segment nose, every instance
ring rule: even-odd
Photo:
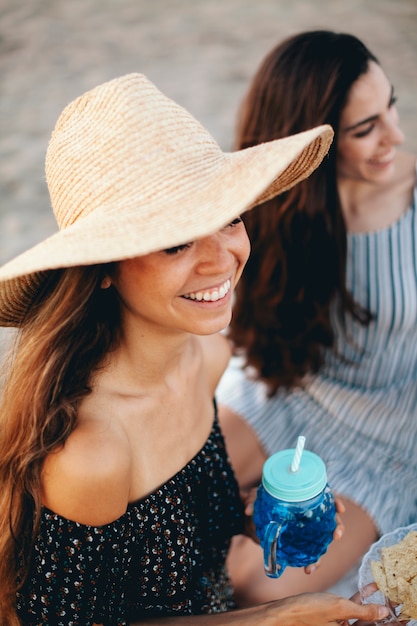
[[[405,142],[405,136],[399,125],[398,114],[394,110],[391,115],[387,116],[385,125],[385,129],[384,138],[386,143],[390,143],[392,145],[399,145]]]
[[[393,124],[389,126],[388,132],[389,138],[392,144],[397,145],[398,145],[402,144],[405,140],[405,136],[404,134],[398,125],[399,124]]]

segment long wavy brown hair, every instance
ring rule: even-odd
[[[15,594],[27,574],[32,546],[38,530],[41,510],[41,473],[45,456],[62,446],[77,424],[77,408],[82,398],[89,393],[92,377],[107,353],[117,341],[119,324],[119,307],[117,297],[112,288],[104,290],[100,288],[102,278],[109,266],[92,266],[53,271],[28,312],[20,330],[13,351],[5,365],[5,378],[0,407],[0,609],[1,623],[13,626],[20,624],[15,607]]]
[[[357,304],[347,290],[345,280],[347,243],[346,232],[337,186],[336,161],[339,119],[352,85],[367,69],[370,61],[379,62],[362,42],[352,35],[321,30],[301,33],[286,39],[268,54],[257,71],[242,105],[238,122],[236,148],[240,149],[303,131],[324,123],[331,124],[335,132],[335,138],[327,158],[309,178],[285,193],[243,216],[252,247],[251,255],[237,289],[230,335],[238,351],[243,348],[247,364],[253,367],[257,377],[265,381],[272,396],[281,387],[291,388],[301,383],[305,374],[318,371],[323,362],[324,350],[334,346],[334,337],[330,317],[330,304],[336,300],[340,305],[342,317],[349,313],[363,324],[370,323],[371,313]]]

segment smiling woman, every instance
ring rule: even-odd
[[[309,447],[326,461],[330,486],[341,496],[347,511],[341,516],[346,531],[322,559],[320,568],[309,577],[299,570],[287,570],[277,582],[264,579],[261,549],[242,539],[228,562],[243,603],[266,600],[295,590],[325,590],[350,570],[380,533],[411,522],[417,517],[415,493],[417,431],[417,269],[416,156],[397,149],[405,138],[400,128],[393,87],[374,54],[353,35],[328,31],[308,31],[290,37],[271,50],[258,69],[242,106],[236,148],[250,147],[321,123],[331,123],[336,138],[323,165],[307,180],[243,217],[252,245],[251,255],[237,291],[229,335],[238,355],[231,363],[219,386],[220,414],[231,458],[242,488],[259,483],[264,458],[281,449],[293,448],[299,434],[305,435]]]

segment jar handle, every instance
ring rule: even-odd
[[[283,563],[277,563],[277,544],[279,536],[285,529],[286,525],[284,523],[271,520],[266,528],[263,542],[264,554],[264,568],[267,576],[273,578],[279,578],[287,565]]]

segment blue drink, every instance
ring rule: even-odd
[[[316,562],[326,551],[333,538],[333,534],[336,527],[336,513],[333,495],[328,485],[325,465],[320,457],[309,451],[305,451],[297,471],[291,471],[291,463],[294,456],[294,450],[284,450],[271,456],[264,465],[262,483],[259,487],[254,507],[254,520],[257,534],[264,552],[264,561],[265,571],[268,576],[278,578],[287,566],[302,567]]]

